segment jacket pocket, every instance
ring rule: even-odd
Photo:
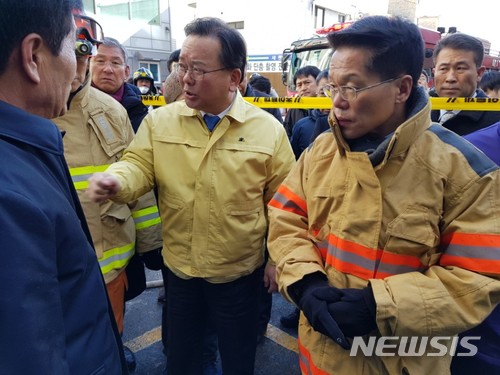
[[[423,266],[429,266],[436,262],[439,243],[439,238],[437,224],[433,224],[430,217],[431,215],[428,208],[420,206],[410,206],[387,225],[387,240],[383,250],[393,253],[412,256],[420,260]]]
[[[131,211],[127,205],[123,204],[110,203],[109,205],[105,204],[101,209],[101,218],[102,230],[101,234],[102,238],[102,249],[105,251],[128,245],[135,243],[135,225],[131,215]],[[99,259],[103,254],[98,254]]]
[[[131,216],[131,212],[129,207],[125,204],[121,204],[111,203],[112,204],[107,207],[102,209],[101,214],[101,218],[104,219],[107,217],[111,217],[115,221],[124,222],[128,220]]]
[[[262,249],[264,235],[266,231],[267,221],[264,212],[264,207],[262,197],[249,201],[233,202],[229,202],[224,205],[218,218],[217,239],[223,248],[225,248],[224,255],[228,261],[233,261],[242,256],[241,251],[253,252],[257,249]]]
[[[112,157],[118,154],[123,152],[128,145],[123,141],[123,136],[117,133],[117,130],[110,124],[103,112],[98,112],[96,113],[91,113],[89,122],[93,130],[97,137],[104,152],[110,157]]]
[[[164,249],[167,253],[175,254],[175,257],[180,257],[189,258],[189,251],[185,250],[190,248],[191,241],[192,221],[192,212],[181,198],[168,193],[162,193],[159,197],[161,203],[159,203],[163,229],[164,228],[168,228],[167,237],[163,239]]]

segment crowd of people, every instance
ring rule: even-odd
[[[146,288],[144,267],[162,271],[162,338],[168,375],[253,375],[256,349],[266,331],[274,292],[279,292],[296,308],[291,316],[281,317],[282,325],[298,329],[300,370],[305,374],[469,374],[478,370],[486,375],[500,372],[500,167],[500,111],[432,109],[429,97],[489,98],[499,96],[500,73],[483,71],[484,48],[480,40],[460,32],[445,37],[435,46],[433,72],[423,70],[424,45],[417,25],[398,17],[369,16],[327,36],[333,52],[328,71],[310,65],[298,70],[293,78],[300,97],[324,96],[331,99],[331,109],[263,110],[242,99],[246,96],[274,96],[269,80],[259,74],[247,75],[247,46],[241,34],[216,17],[197,18],[185,26],[186,40],[167,62],[170,74],[159,91],[152,73],[144,66],[131,73],[125,47],[112,37],[105,37],[98,22],[84,13],[82,0],[4,0],[0,5],[1,40],[4,46],[0,54],[0,122],[1,188],[0,240],[4,254],[0,275],[1,374],[126,374],[136,369],[135,354],[122,343],[126,301],[137,297]],[[356,342],[390,337],[396,344],[383,346],[384,355],[350,354]],[[420,344],[421,355],[405,356],[404,337],[437,337],[443,355],[437,355],[431,340]],[[164,95],[167,105],[154,109],[144,105],[140,95]],[[479,337],[470,356],[468,337]]]

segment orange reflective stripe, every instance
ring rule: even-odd
[[[440,266],[454,266],[466,269],[472,271],[481,273],[500,274],[500,261],[484,260],[461,257],[444,254],[440,260]]]
[[[392,253],[379,249],[374,249],[360,245],[352,241],[342,239],[330,234],[328,239],[318,244],[318,248],[325,262],[340,272],[351,274],[366,280],[372,278],[381,279],[393,275],[409,272],[422,272],[428,268],[421,263],[418,257],[409,255]]]
[[[453,244],[466,246],[485,247],[500,247],[500,235],[496,234],[471,234],[454,232],[443,237],[441,243],[445,245]]]
[[[306,201],[301,198],[296,194],[285,186],[281,185],[269,203],[269,207],[270,206],[286,211],[305,217],[307,216],[307,206]]]
[[[444,253],[440,260],[440,265],[445,266],[455,266],[477,272],[489,273],[496,274],[500,274],[500,235],[492,234],[479,234],[453,233],[444,237],[441,242]]]
[[[300,339],[298,339],[299,357],[299,363],[301,370],[302,374],[315,375],[331,375],[323,370],[317,368],[312,360],[309,352],[301,343]]]
[[[397,254],[385,251],[383,251],[379,266],[376,273],[376,278],[383,278],[397,274],[400,274],[408,272],[421,272],[426,271],[428,267],[421,263],[420,259],[415,256],[404,254]]]

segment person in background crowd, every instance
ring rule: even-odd
[[[493,263],[500,258],[500,232],[499,217],[500,169],[483,154],[458,135],[430,121],[430,102],[424,89],[417,84],[424,62],[424,44],[418,26],[399,17],[368,16],[354,22],[350,27],[327,35],[333,51],[330,63],[328,92],[333,102],[329,118],[331,130],[320,135],[302,155],[269,204],[270,223],[268,244],[271,257],[276,261],[280,292],[301,309],[299,329],[299,358],[303,374],[377,375],[400,374],[449,374],[455,335],[480,324],[500,301],[500,270]],[[392,337],[390,345],[384,346],[385,356],[360,354],[360,339],[364,344],[382,337]],[[419,356],[401,355],[410,340],[428,338],[420,342]],[[434,356],[433,338],[438,338],[445,355]]]
[[[169,73],[173,73],[176,69],[179,60],[180,50],[179,48],[171,53],[167,62],[167,68],[168,66]]]
[[[76,68],[75,49],[75,25],[72,13],[73,2],[65,0],[1,0],[0,5],[0,40],[2,47],[0,54],[0,157],[2,161],[0,169],[0,204],[2,211],[0,218],[0,240],[2,255],[0,266],[0,280],[2,287],[0,294],[0,373],[5,374],[33,374],[48,375],[61,374],[84,375],[100,373],[110,375],[127,374],[121,343],[107,297],[106,290],[93,247],[89,231],[64,158],[61,133],[49,119],[64,115]]]
[[[133,77],[133,84],[138,87],[141,94],[144,95],[156,95],[157,91],[155,85],[154,77],[151,71],[146,68],[142,67],[134,72]]]
[[[455,355],[452,360],[451,371],[452,375],[467,375],[475,373],[480,373],[485,375],[494,374],[500,374],[500,306],[497,306],[489,316],[479,325],[461,334],[460,337],[482,337],[475,344],[479,351],[473,356],[465,356]],[[493,161],[500,166],[500,122],[492,125],[469,134],[464,137],[482,151]],[[457,348],[457,353],[463,352],[464,349],[459,340]]]
[[[500,71],[488,71],[483,74],[479,83],[479,87],[485,92],[488,97],[493,98],[500,98]]]
[[[429,90],[429,78],[428,73],[424,70],[422,70],[422,72],[419,78],[418,83],[420,85],[426,90]]]
[[[279,97],[279,96],[268,78],[257,73],[253,73],[248,81],[248,82],[254,89],[267,94],[271,96],[272,97]]]
[[[477,86],[485,70],[483,65],[484,49],[482,42],[476,38],[462,33],[455,33],[447,36],[440,40],[435,48],[433,57],[435,66],[434,70],[435,94],[439,97],[473,97],[484,98],[488,96]],[[477,130],[488,126],[500,120],[500,111],[486,111],[456,110],[452,111],[440,110],[432,110],[431,115],[432,121],[438,122],[446,128],[451,130],[460,135],[465,135]]]
[[[311,115],[299,120],[294,126],[290,140],[296,159],[298,159],[302,153],[310,144],[314,140],[313,135],[316,128],[322,128],[323,131],[329,129],[328,119],[329,109],[319,110],[320,109],[311,110]],[[328,71],[327,69],[319,73],[316,79],[317,87],[317,97],[325,97],[324,88],[328,83]],[[297,312],[297,323],[293,326],[296,327],[298,323],[298,310]],[[285,320],[282,324],[287,323]]]
[[[167,104],[172,103],[178,100],[182,100],[184,97],[184,95],[181,82],[180,82],[178,74],[176,71],[174,71],[165,79],[163,87],[163,95]]]
[[[316,80],[317,76],[320,72],[319,67],[309,65],[301,68],[294,75],[293,81],[297,91],[297,96],[302,97],[312,97],[316,96],[317,89]],[[285,130],[286,130],[289,137],[291,136],[293,127],[298,120],[310,115],[311,110],[295,108],[288,110],[285,116],[284,123]]]
[[[270,80],[268,78],[257,73],[253,73],[248,81],[248,82],[252,87],[255,90],[262,92],[271,96],[272,97],[280,97],[276,91],[272,86]],[[285,113],[285,108],[279,108],[281,118],[281,122],[283,122],[283,117]]]
[[[250,83],[249,85],[246,75],[245,71],[244,77],[242,81],[239,85],[239,91],[243,97],[270,97],[270,95],[266,93],[255,90],[254,89]],[[269,113],[275,117],[281,124],[283,121],[280,110],[277,108],[263,108],[263,110]]]
[[[105,37],[102,44],[99,45],[97,53],[91,60],[91,68],[92,86],[110,95],[124,106],[129,116],[134,132],[137,132],[142,120],[148,114],[148,109],[142,102],[141,93],[137,87],[131,84],[125,82],[129,76],[130,72],[130,68],[127,64],[127,54],[125,49],[115,38]]]
[[[199,18],[185,26],[186,38],[181,49],[178,71],[184,90],[184,100],[172,103],[151,112],[144,120],[136,136],[119,162],[113,164],[103,173],[96,173],[90,178],[87,192],[94,201],[114,200],[127,202],[157,185],[164,240],[163,258],[167,268],[167,374],[172,375],[202,374],[203,337],[208,320],[213,319],[216,329],[223,374],[249,375],[254,373],[260,287],[263,277],[264,245],[267,229],[266,205],[295,162],[293,153],[282,125],[271,116],[244,100],[237,88],[243,78],[247,55],[244,39],[239,32],[217,18]],[[275,272],[265,275],[274,283]]]
[[[253,89],[264,93],[271,96],[271,90],[272,86],[270,81],[268,78],[257,73],[253,73],[248,80],[248,84],[250,84],[253,88]]]
[[[119,333],[123,334],[125,306],[125,293],[128,288],[128,282],[125,270],[134,253],[143,253],[162,248],[160,220],[155,198],[151,191],[136,201],[125,204],[117,204],[110,201],[99,204],[92,202],[84,195],[90,171],[101,170],[119,159],[133,137],[133,130],[126,111],[121,104],[108,95],[90,86],[89,60],[102,38],[102,31],[99,24],[93,19],[82,14],[82,4],[74,9],[77,27],[77,73],[71,87],[71,93],[66,114],[53,120],[65,135],[63,140],[65,157],[87,221],[106,286]],[[135,356],[129,348],[123,347],[129,371],[134,371],[136,366]],[[82,51],[81,45],[91,46]],[[110,143],[114,145],[111,149]]]

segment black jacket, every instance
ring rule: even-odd
[[[244,96],[247,97],[271,97],[271,96],[267,94],[254,89],[250,84],[247,84],[247,87]],[[280,110],[277,108],[264,108],[262,109],[266,111],[273,115],[280,123],[283,123],[283,121]]]
[[[123,106],[127,111],[130,120],[135,133],[136,133],[143,119],[148,113],[148,108],[142,103],[141,94],[139,90],[136,86],[126,83],[125,82],[124,93],[121,102]]]
[[[499,121],[500,121],[500,111],[472,111],[462,110],[455,116],[442,124],[446,128],[461,136],[469,134],[475,131],[489,126]],[[438,122],[440,115],[440,110],[431,110],[431,120],[434,122]],[[476,92],[476,97],[482,98],[487,96],[483,91],[478,89]]]
[[[288,110],[283,123],[289,137],[291,137],[294,125],[300,120],[310,115],[312,110],[308,109],[293,108]]]

